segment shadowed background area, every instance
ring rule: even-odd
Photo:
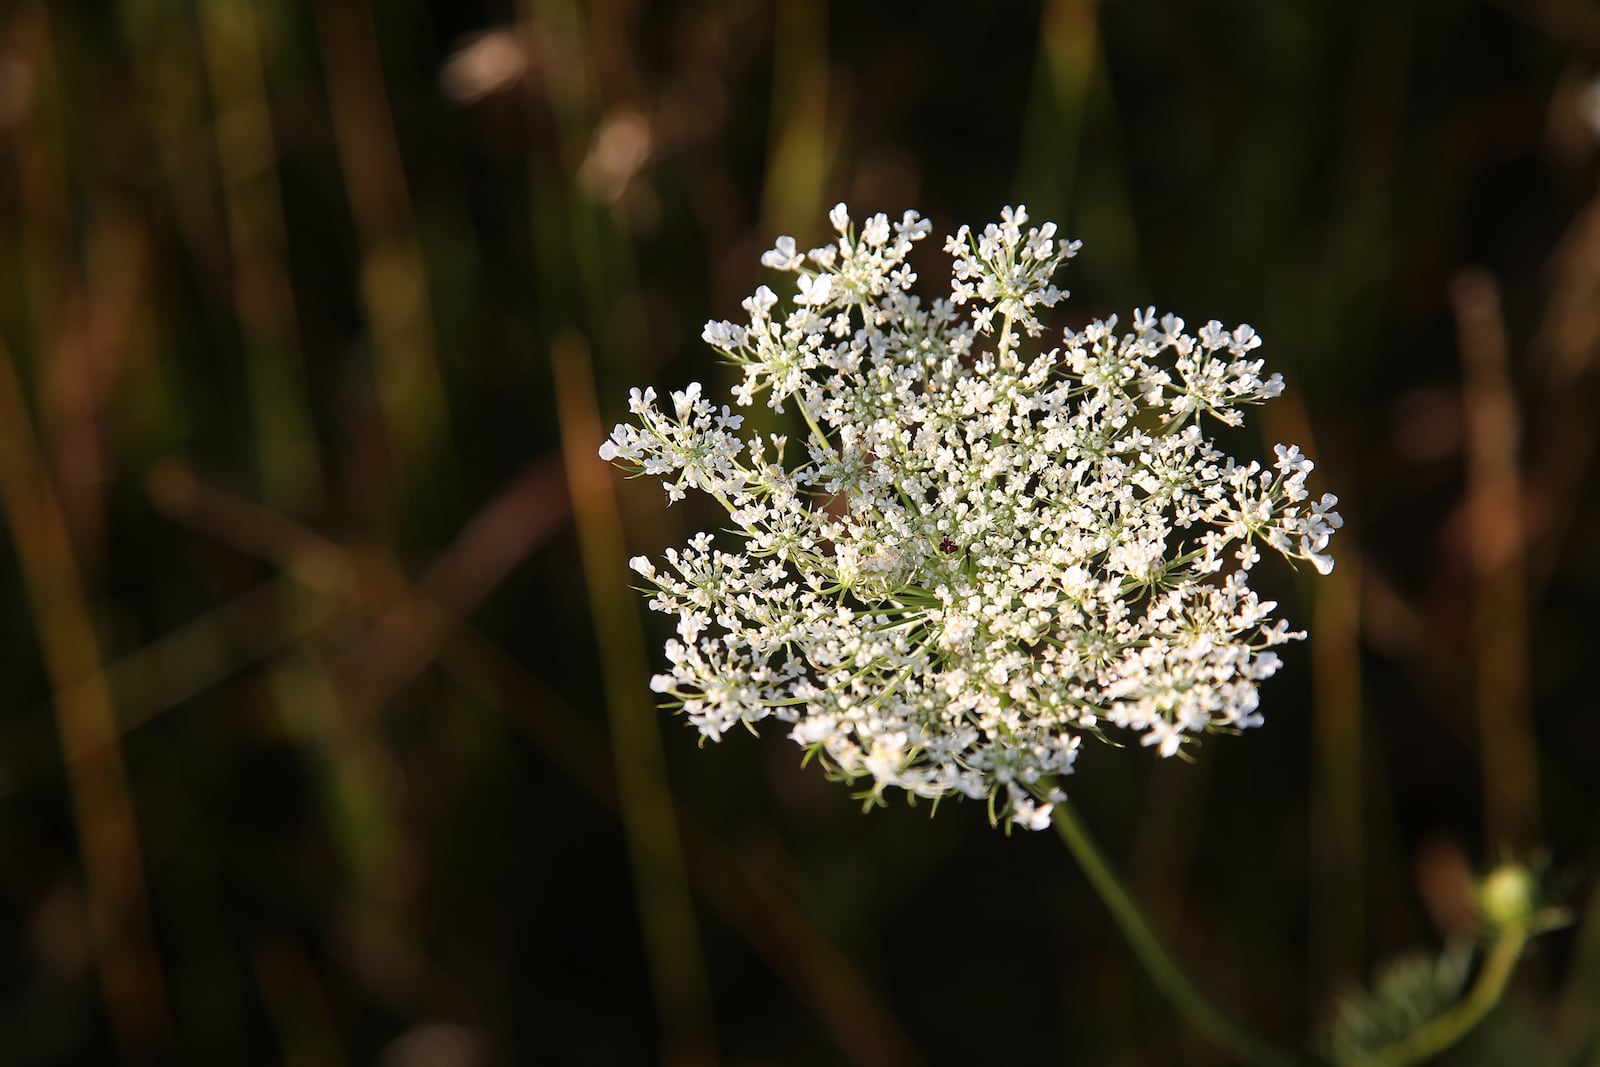
[[[1261,443],[1302,442],[1347,519],[1330,579],[1264,563],[1262,585],[1310,635],[1263,691],[1265,728],[1204,743],[1191,763],[1091,743],[1068,790],[1176,953],[1228,1011],[1291,1043],[1325,1030],[1336,1002],[1397,955],[1443,951],[1472,937],[1471,879],[1501,857],[1536,860],[1577,923],[1536,942],[1501,1008],[1448,1063],[1593,1064],[1600,993],[1594,601],[1600,594],[1600,200],[1596,200],[1600,13],[1578,0],[1190,5],[1141,0],[894,6],[805,2],[12,0],[0,7],[0,1054],[8,1064],[851,1064],[1221,1064],[1154,993],[1055,836],[992,831],[977,804],[861,811],[777,732],[705,747],[647,690],[672,621],[646,612],[623,562],[720,524],[700,500],[667,507],[657,484],[623,480],[594,454],[633,386],[729,385],[698,335],[706,318],[734,318],[776,233],[820,244],[829,207],[927,214],[940,236],[1018,201],[1083,240],[1062,324],[1144,307],[1255,325],[1289,392],[1260,412]]]

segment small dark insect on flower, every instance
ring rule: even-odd
[[[954,553],[958,547],[956,543],[951,539],[946,537],[938,544],[941,551],[947,554]]]

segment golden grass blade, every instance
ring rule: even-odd
[[[633,866],[639,911],[663,1032],[663,1062],[675,1065],[716,1064],[710,993],[666,771],[657,714],[645,683],[650,673],[632,591],[628,588],[625,545],[619,512],[610,484],[611,469],[596,457],[603,433],[594,396],[592,371],[585,342],[573,335],[562,336],[551,353],[568,479],[604,677],[603,682],[616,764],[621,816]]]
[[[1509,360],[1497,285],[1484,271],[1468,270],[1457,275],[1449,291],[1456,319],[1463,374],[1468,486],[1474,577],[1473,628],[1487,845],[1491,854],[1523,855],[1540,841],[1539,769],[1532,720],[1524,548],[1523,500],[1517,453],[1518,416],[1509,378]]]
[[[32,425],[8,351],[0,343],[0,497],[12,535],[37,630],[37,639],[54,697],[54,708],[77,827],[86,895],[89,900],[106,1011],[119,1051],[130,1062],[145,1062],[162,1054],[171,1031],[163,971],[156,949],[138,832],[109,691],[93,681],[102,672],[98,641],[66,527],[33,434]]]

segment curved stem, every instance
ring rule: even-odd
[[[1298,1062],[1294,1056],[1278,1049],[1222,1014],[1190,981],[1173,958],[1165,951],[1139,908],[1086,831],[1070,804],[1057,804],[1052,813],[1052,823],[1115,920],[1152,981],[1187,1020],[1214,1043],[1242,1062],[1267,1067],[1288,1067]]]
[[[1510,928],[1501,932],[1491,948],[1480,973],[1471,990],[1446,1013],[1436,1017],[1402,1039],[1359,1061],[1362,1067],[1405,1067],[1430,1060],[1459,1040],[1482,1020],[1499,1001],[1528,938],[1527,930]]]

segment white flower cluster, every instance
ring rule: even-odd
[[[741,437],[742,418],[690,386],[658,409],[654,390],[632,391],[633,424],[618,425],[599,454],[633,472],[662,477],[671,501],[696,488],[725,507],[739,544],[729,551],[702,532],[659,565],[641,556],[630,564],[653,588],[650,607],[677,617],[677,637],[665,646],[671,669],[651,682],[708,738],[772,717],[790,725],[790,736],[845,781],[870,779],[869,804],[893,786],[914,796],[987,798],[992,819],[1043,829],[1085,734],[1127,729],[1167,757],[1198,732],[1258,725],[1257,686],[1280,666],[1272,647],[1298,637],[1247,584],[1261,544],[1329,571],[1328,538],[1342,524],[1331,495],[1311,501],[1305,483],[1313,464],[1295,447],[1279,445],[1271,468],[1226,456],[1205,433],[1205,419],[1237,426],[1243,408],[1281,393],[1280,376],[1263,377],[1254,330],[1209,323],[1191,337],[1180,319],[1145,310],[1119,335],[1115,318],[1064,335],[1061,346],[1024,354],[1021,338],[1044,333],[1040,314],[1066,297],[1051,278],[1080,248],[1011,208],[977,235],[964,226],[944,246],[954,258],[951,297],[923,305],[907,255],[931,227],[911,211],[896,223],[879,214],[855,230],[842,203],[830,214],[838,239],[804,254],[785,236],[761,261],[796,278],[787,307],[765,285],[743,303],[749,321],[708,323],[704,339],[744,372],[737,403],[795,404],[809,430],[798,451],[783,435]]]

